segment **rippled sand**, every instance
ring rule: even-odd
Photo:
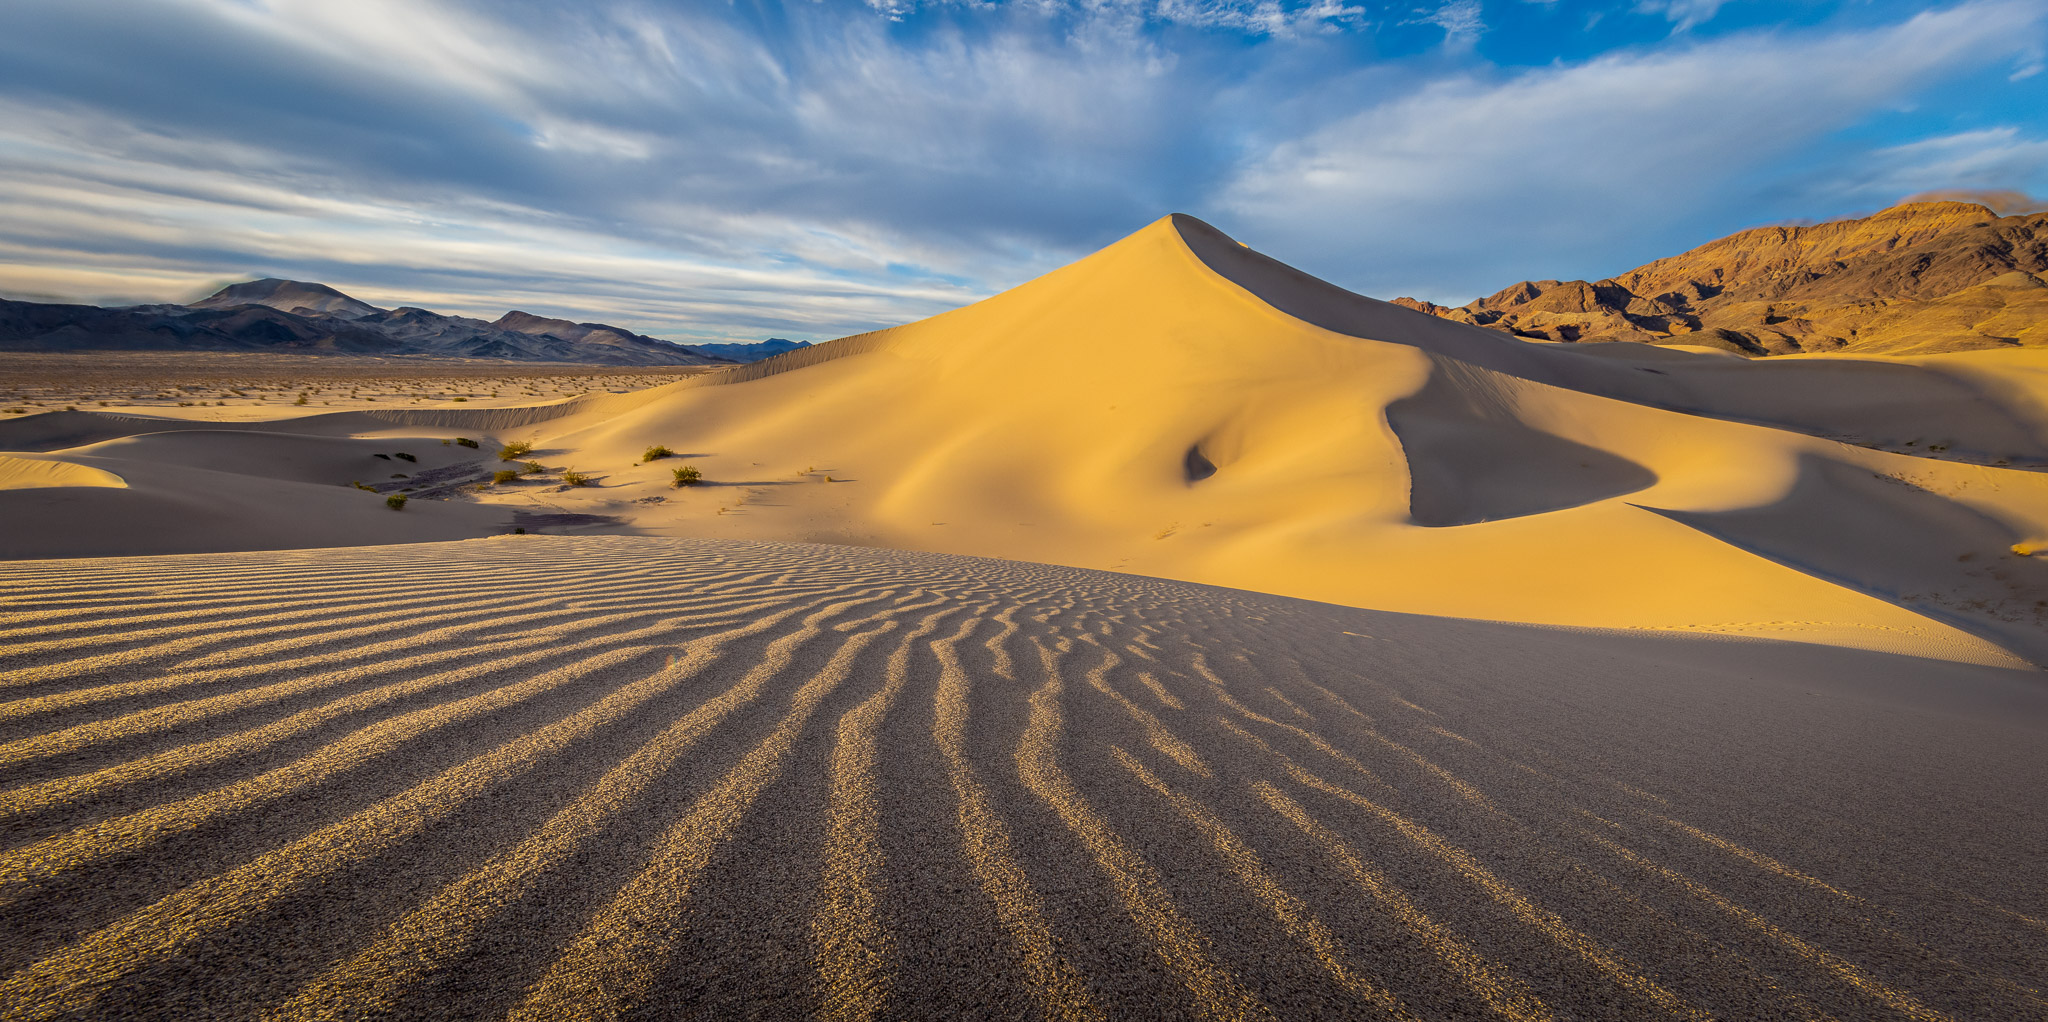
[[[0,564],[0,955],[0,1014],[10,1018],[200,1017],[1451,1018],[2026,1018],[2047,1012],[2048,902],[2039,882],[2048,701],[2037,674],[1851,649],[1527,627],[1388,614],[1147,578],[989,559],[812,545],[534,536],[419,546]]]

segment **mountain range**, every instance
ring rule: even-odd
[[[778,339],[749,344],[680,345],[604,324],[575,322],[512,311],[493,321],[437,313],[417,307],[378,308],[324,284],[269,278],[230,285],[190,305],[160,304],[113,308],[0,300],[0,351],[135,350],[313,351],[350,354],[427,356],[624,365],[715,365],[750,361],[808,344]]]
[[[1601,281],[1524,281],[1462,307],[1447,307],[1404,297],[1393,302],[1430,314],[1534,340],[1578,342],[1623,341],[1716,348],[1750,356],[1833,351],[1879,354],[1911,354],[2048,344],[2048,213],[2002,216],[1974,202],[1937,201],[1900,204],[1867,217],[1802,226],[1772,226],[1744,231]]]

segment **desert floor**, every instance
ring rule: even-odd
[[[800,544],[528,535],[433,545],[0,565],[5,942],[0,1012],[10,1018],[683,1018],[2039,1018],[2048,1012],[2048,900],[2040,883],[2048,696],[2035,672],[1762,640],[1571,631],[1382,613],[1134,576],[988,559]]]
[[[713,371],[698,367],[618,367],[455,359],[214,352],[100,352],[66,353],[0,352],[0,419],[60,410],[127,412],[199,421],[249,421],[275,418],[288,411],[308,414],[326,411],[400,407],[493,407],[530,404],[594,393],[638,390]]]

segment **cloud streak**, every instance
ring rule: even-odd
[[[1936,123],[1912,137],[1886,137],[1818,166],[1788,164],[1815,141],[1910,101],[1984,61],[2039,54],[2041,14],[2029,4],[1983,2],[1871,25],[1675,39],[1676,7],[1645,15],[1619,0],[1607,24],[1634,19],[1636,35],[1610,53],[1522,70],[1492,63],[1481,5],[1251,0],[718,6],[621,0],[590,5],[490,5],[449,0],[107,0],[91,5],[19,0],[0,16],[0,292],[161,301],[249,274],[321,279],[374,301],[494,315],[507,307],[609,321],[677,339],[823,338],[939,312],[1058,265],[1174,209],[1193,212],[1348,285],[1459,299],[1517,275],[1610,258],[1722,216],[1772,173],[1848,204],[1892,185],[2041,188],[2024,177],[2044,125]],[[1584,13],[1555,13],[1575,33]]]

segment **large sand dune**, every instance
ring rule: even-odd
[[[2040,884],[2048,697],[2034,672],[1760,640],[1583,632],[1389,614],[1154,579],[1016,562],[814,545],[533,536],[416,546],[0,565],[0,753],[7,848],[0,852],[0,1016],[29,1018],[1664,1018],[2019,1019],[2048,1015],[2048,904]]]
[[[993,556],[1134,572],[1389,610],[1551,624],[1761,634],[1988,663],[2048,660],[2048,558],[2026,554],[2048,544],[2048,352],[1992,352],[1924,359],[1793,358],[1761,363],[1640,346],[1535,344],[1348,293],[1242,247],[1198,220],[1170,216],[1091,257],[980,303],[926,320],[668,386],[524,407],[354,410],[154,438],[137,434],[192,428],[161,420],[73,411],[0,423],[0,447],[113,474],[125,488],[0,490],[0,510],[29,526],[5,537],[9,556],[116,554],[433,540],[501,532],[525,522],[584,522],[644,535],[829,542]],[[462,434],[529,443],[548,470],[578,469],[595,484],[574,490],[531,480],[391,514],[353,483],[446,496],[448,478],[486,479],[491,453],[441,446]],[[639,464],[648,445],[668,444],[712,484],[686,492],[668,488],[670,460]],[[447,457],[429,486],[374,456],[388,448]],[[155,528],[171,506],[209,508],[211,527]],[[273,434],[261,440],[232,440],[233,428]]]

